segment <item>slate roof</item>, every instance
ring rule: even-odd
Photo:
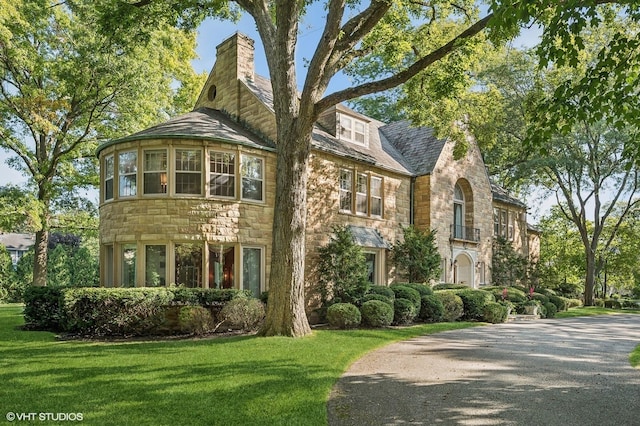
[[[491,185],[492,190],[493,200],[498,201],[520,207],[525,209],[528,207],[523,202],[516,198],[510,195],[507,190],[493,183]]]
[[[255,134],[239,123],[220,111],[207,108],[199,108],[186,114],[181,115],[149,128],[126,137],[107,142],[99,147],[97,153],[106,147],[111,145],[129,141],[145,139],[155,139],[164,137],[176,139],[177,138],[214,140],[233,143],[261,149],[275,150],[275,145],[270,141]]]
[[[407,121],[401,121],[382,126],[380,130],[409,164],[414,174],[419,176],[432,173],[446,141],[435,137],[431,128],[423,127],[414,127]]]
[[[377,230],[370,228],[359,226],[349,225],[349,229],[353,237],[354,242],[358,245],[362,247],[379,248],[383,248],[388,249],[392,246],[387,242],[384,239]]]

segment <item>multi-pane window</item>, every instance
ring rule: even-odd
[[[516,213],[505,209],[498,208],[494,208],[494,234],[496,237],[500,236],[512,241],[515,236],[515,225]]]
[[[105,157],[105,165],[104,188],[104,197],[105,201],[113,199],[114,193],[114,155],[109,155]]]
[[[339,179],[339,193],[340,211],[344,213],[355,213],[363,216],[382,217],[383,213],[383,193],[382,195],[383,182],[382,178],[373,176],[367,173],[356,173],[347,169],[341,169]]]
[[[149,150],[144,152],[144,194],[163,194],[167,193],[167,151],[163,149],[157,150]]]
[[[122,254],[121,263],[122,271],[120,283],[122,287],[136,287],[136,264],[137,258],[136,245],[123,245],[122,248]]]
[[[249,290],[255,298],[260,296],[262,277],[262,248],[255,248],[249,247],[247,248],[243,248],[243,273],[242,277],[243,287],[244,290]]]
[[[231,153],[210,151],[210,176],[209,180],[210,184],[210,195],[217,196],[235,198],[235,154]]]
[[[145,245],[145,285],[149,287],[166,286],[166,245]]]
[[[353,181],[353,172],[348,170],[340,170],[340,210],[346,212],[352,212],[352,201],[353,193],[352,189]]]
[[[123,152],[119,154],[118,159],[119,189],[119,196],[122,197],[135,196],[137,193],[137,152],[133,151],[128,152]]]
[[[371,177],[370,182],[371,209],[371,215],[380,217],[382,214],[382,178],[378,177]]]
[[[465,238],[465,206],[464,195],[462,190],[460,186],[456,183],[454,190],[454,238]]]
[[[356,189],[356,214],[368,215],[368,175],[359,173],[357,176]]]
[[[202,268],[203,250],[202,246],[195,244],[176,244],[175,249],[175,281],[176,285],[180,285],[191,288],[200,287],[202,286]]]
[[[175,154],[175,190],[176,194],[192,194],[197,195],[201,194],[202,171],[201,150],[176,149]]]
[[[376,253],[369,252],[365,252],[364,255],[368,273],[368,282],[372,284],[376,284],[377,259]]]
[[[241,160],[241,178],[242,188],[241,193],[243,199],[258,201],[263,201],[264,162],[262,158],[245,155],[242,155]]]
[[[339,133],[340,139],[345,140],[356,143],[360,145],[366,145],[366,123],[351,117],[341,114],[340,117],[340,131]]]

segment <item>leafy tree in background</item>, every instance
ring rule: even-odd
[[[194,57],[195,38],[193,34],[164,25],[157,25],[144,39],[126,40],[98,32],[100,5],[88,0],[55,2],[48,0],[0,0],[0,147],[13,154],[8,164],[27,175],[37,204],[29,208],[36,233],[33,278],[34,285],[45,285],[47,277],[47,251],[49,232],[52,227],[53,204],[60,199],[97,183],[95,149],[98,143],[120,135],[134,132],[191,107],[200,84],[189,63]]]
[[[413,226],[402,227],[404,236],[403,241],[396,241],[391,250],[391,259],[394,266],[400,271],[400,275],[411,283],[428,283],[430,280],[439,278],[440,270],[441,258],[435,242],[436,231],[429,232],[418,229]]]
[[[504,287],[518,284],[525,285],[527,280],[527,274],[529,266],[527,257],[520,255],[513,247],[512,243],[503,236],[498,236],[493,243],[493,250],[491,272],[492,281],[493,285],[504,286]]]
[[[541,24],[545,29],[540,50],[546,61],[574,65],[584,46],[579,32],[586,27],[598,27],[603,21],[599,9],[608,12],[608,19],[624,12],[636,20],[640,19],[639,2],[620,1],[624,9],[614,9],[601,0],[521,1],[492,0],[485,2],[462,0],[454,4],[437,0],[428,3],[397,1],[346,2],[342,0],[319,2],[238,0],[234,2],[185,0],[172,2],[145,0],[133,4],[114,0],[96,1],[106,11],[103,21],[106,31],[119,37],[157,27],[154,21],[163,20],[178,26],[195,26],[206,16],[219,16],[228,4],[236,5],[253,17],[265,50],[274,97],[274,108],[278,138],[276,154],[277,158],[275,208],[278,212],[273,223],[273,253],[271,263],[267,317],[261,333],[265,335],[303,336],[311,332],[305,313],[304,272],[307,182],[313,125],[321,113],[331,106],[359,97],[374,94],[408,83],[417,88],[437,88],[443,100],[450,93],[464,91],[465,55],[448,63],[443,72],[431,67],[453,54],[475,52],[477,36],[489,26],[491,39],[498,42],[515,36],[521,26],[533,22]],[[593,71],[608,70],[623,77],[607,88],[605,100],[593,102],[590,106],[601,111],[619,110],[624,120],[638,120],[636,103],[615,102],[615,94],[635,92],[640,82],[626,74],[638,68],[640,52],[624,47],[637,45],[638,40],[621,33],[610,50],[605,51],[595,64]],[[302,90],[297,88],[296,48],[303,16],[315,5],[324,15],[325,24],[316,49],[311,51]],[[383,56],[392,57],[390,67],[365,82],[325,95],[331,78],[355,60],[372,55]],[[452,125],[451,118],[456,116],[463,120],[464,114],[441,114],[433,107],[431,118],[442,118],[437,127],[443,135],[449,134],[463,141],[457,127]],[[600,83],[590,74],[578,81],[598,93]],[[624,59],[628,65],[624,70],[615,69],[615,60]],[[557,97],[569,99],[572,95],[568,90]],[[480,5],[488,6],[488,12],[480,9]]]
[[[584,250],[579,233],[571,220],[567,219],[557,206],[554,206],[549,214],[541,219],[539,225],[541,232],[540,257],[539,264],[541,284],[545,287],[555,289],[561,294],[574,298],[584,291],[584,278],[586,274],[586,267],[584,257]]]

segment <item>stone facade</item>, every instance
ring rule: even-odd
[[[253,40],[237,33],[217,47],[217,60],[192,112],[127,137],[104,144],[98,150],[101,167],[100,219],[101,277],[105,286],[177,285],[246,288],[257,294],[267,289],[271,251],[276,175],[275,152],[276,129],[270,81],[253,73]],[[314,130],[309,179],[306,240],[308,281],[312,286],[318,248],[329,241],[334,225],[349,225],[366,254],[372,283],[388,285],[398,278],[388,259],[390,245],[403,238],[401,228],[413,224],[421,229],[437,231],[437,245],[443,261],[441,281],[463,283],[475,287],[489,283],[495,208],[503,208],[517,213],[519,219],[513,231],[515,246],[524,253],[535,244],[535,233],[527,233],[525,205],[503,194],[497,199],[475,141],[463,159],[453,159],[453,142],[436,139],[427,128],[413,128],[407,123],[381,123],[339,105],[324,112]]]

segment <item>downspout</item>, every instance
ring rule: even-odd
[[[409,212],[410,218],[409,217],[410,225],[414,225],[415,222],[414,217],[415,211],[414,204],[415,194],[414,196],[416,178],[415,176],[411,176],[410,181],[410,208]]]

